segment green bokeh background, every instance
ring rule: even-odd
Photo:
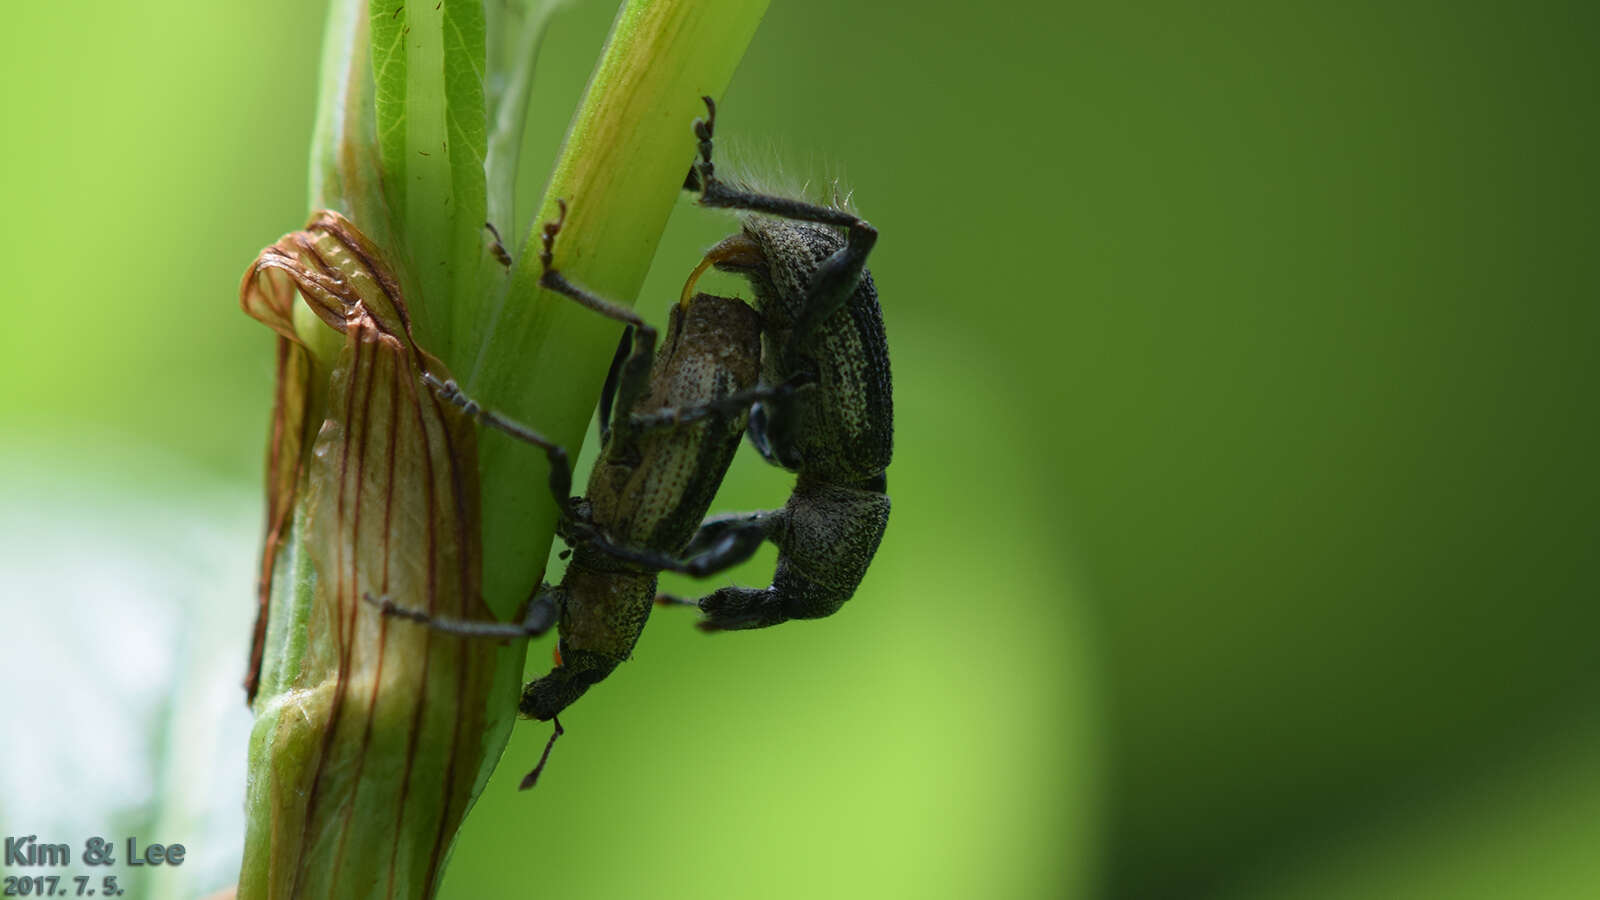
[[[780,164],[797,180],[842,175],[883,237],[873,258],[894,353],[898,427],[891,530],[866,585],[836,619],[709,639],[663,610],[627,666],[573,709],[547,776],[532,795],[512,790],[548,733],[525,724],[461,835],[445,896],[1261,897],[1586,896],[1600,883],[1600,755],[1596,439],[1596,12],[1585,3],[921,3],[776,0],[724,102],[721,129],[758,171]],[[0,41],[3,88],[0,455],[134,492],[139,453],[174,455],[205,486],[258,484],[272,378],[270,333],[237,311],[237,278],[260,247],[301,224],[322,4],[10,3]],[[583,1],[556,21],[536,83],[524,188],[529,210],[616,7]],[[639,305],[658,318],[700,253],[731,224],[682,202]],[[720,505],[775,506],[788,480],[744,452]],[[732,576],[749,584],[770,572],[770,553]]]

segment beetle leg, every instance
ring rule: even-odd
[[[749,559],[764,541],[771,539],[788,523],[784,509],[750,513],[727,514],[706,519],[685,551],[685,566],[675,571],[699,577],[715,574]],[[661,605],[700,606],[700,602],[660,592],[655,601]]]
[[[750,513],[725,513],[705,519],[685,549],[685,556],[693,558],[709,557],[724,557],[730,553],[730,547],[748,544],[747,556],[759,546],[760,541],[772,538],[787,522],[787,510],[764,510]]]
[[[784,524],[785,510],[776,510],[756,513],[744,513],[707,519],[681,556],[646,548],[617,543],[598,532],[585,536],[585,542],[592,548],[615,558],[658,571],[669,571],[696,577],[706,577],[743,562],[752,555],[764,540],[770,539]]]
[[[378,608],[382,616],[405,619],[445,633],[473,638],[512,639],[539,637],[549,631],[557,622],[559,588],[546,585],[540,589],[532,600],[521,624],[456,619],[447,617],[436,617],[423,611],[399,606],[387,597],[375,597],[369,593],[363,594],[363,600]]]
[[[515,438],[540,448],[545,452],[549,465],[549,488],[562,512],[568,512],[571,505],[572,474],[570,461],[564,448],[529,428],[483,407],[462,392],[454,380],[441,380],[431,373],[424,372],[422,377],[443,399],[461,408],[464,413],[475,420]]]
[[[767,408],[763,405],[757,404],[752,408],[746,433],[747,438],[764,460],[773,465],[783,467],[782,461],[778,459],[771,443],[768,433],[768,415]]]
[[[629,411],[647,386],[657,335],[655,329],[630,308],[599,296],[569,281],[553,264],[554,242],[563,226],[567,211],[565,199],[557,199],[559,213],[557,219],[542,226],[542,250],[539,257],[543,268],[539,283],[542,287],[562,295],[595,312],[633,328],[633,354],[625,359],[618,379],[618,410]]]
[[[513,265],[513,260],[504,246],[501,235],[492,223],[485,221],[485,227],[492,235],[490,246],[491,253],[502,266],[508,269]]]
[[[777,385],[758,385],[748,389],[733,392],[701,404],[664,408],[644,413],[634,413],[629,418],[629,427],[640,432],[670,428],[691,423],[713,415],[732,417],[745,413],[752,405],[765,400],[787,397],[815,381],[809,373],[803,372]]]
[[[792,199],[746,191],[729,185],[716,177],[712,159],[715,106],[710,97],[703,97],[708,109],[707,119],[695,119],[694,130],[699,142],[700,159],[691,171],[701,193],[701,206],[736,209],[844,228],[847,242],[819,265],[807,292],[804,317],[796,324],[794,339],[799,347],[809,346],[822,322],[845,305],[860,283],[866,260],[876,241],[878,232],[872,225],[848,211]]]
[[[769,588],[724,587],[704,597],[695,603],[706,616],[699,626],[707,631],[763,628],[789,620],[821,618],[838,610],[854,593],[881,541],[889,513],[889,497],[876,491],[807,481],[802,478],[781,516],[774,519],[767,536],[779,547],[778,565]],[[702,540],[698,534],[690,547]]]
[[[599,401],[598,413],[600,437],[602,447],[609,442],[612,427],[613,409],[623,372],[630,357],[630,346],[633,332],[631,328],[626,330],[620,340],[607,373]]]
[[[788,527],[787,510],[770,510],[751,513],[727,514],[710,518],[704,521],[684,551],[688,562],[683,570],[686,574],[703,577],[725,570],[750,558],[764,541],[773,539]]]

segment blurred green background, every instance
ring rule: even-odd
[[[532,795],[513,791],[549,732],[523,724],[457,844],[445,896],[1235,897],[1593,896],[1600,884],[1600,606],[1593,561],[1600,525],[1595,427],[1596,11],[1585,3],[878,3],[776,0],[724,102],[721,130],[756,170],[779,165],[796,178],[842,175],[883,237],[873,258],[894,353],[898,428],[891,531],[859,596],[834,620],[709,639],[662,610],[630,663],[573,709],[547,775]],[[93,738],[107,757],[171,743],[172,692],[219,684],[231,717],[246,715],[231,686],[243,669],[272,364],[270,333],[237,311],[237,279],[259,248],[302,223],[322,3],[198,4],[10,3],[0,44],[3,109],[0,448],[0,589],[16,642],[50,609],[63,629],[189,593],[121,570],[94,589],[39,545],[197,574],[205,610],[222,610],[213,669],[130,670],[128,660],[175,652],[128,635],[65,652],[54,677],[150,685],[158,712]],[[530,209],[616,6],[582,1],[556,20],[536,80],[523,189]],[[701,252],[732,224],[682,201],[639,306],[658,318]],[[87,796],[61,788],[59,804],[95,834],[113,826],[85,814],[97,802],[143,835],[177,783],[134,776]],[[19,785],[57,739],[10,724],[1,754],[0,831],[27,833]],[[778,505],[789,482],[744,451],[719,506]],[[190,835],[221,873],[237,865],[237,832]],[[242,776],[243,732],[212,764]],[[225,880],[163,882],[175,897],[221,887]],[[3,653],[7,683],[41,675]],[[46,711],[94,731],[83,706]],[[764,582],[770,553],[732,577]],[[201,799],[236,816],[235,794]]]

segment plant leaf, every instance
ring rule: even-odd
[[[515,211],[515,193],[519,159],[533,74],[547,25],[553,13],[565,4],[565,0],[512,0],[486,5],[487,45],[487,76],[485,80],[485,93],[490,129],[485,167],[488,184],[488,221],[495,224],[511,250],[521,225]]]
[[[389,219],[408,264],[401,267],[420,337],[437,355],[449,362],[454,348],[470,346],[487,265],[485,160],[487,132],[484,86],[485,33],[482,0],[443,0],[439,3],[372,4],[368,12],[376,140]]]

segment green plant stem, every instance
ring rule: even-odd
[[[616,324],[539,287],[539,223],[554,219],[557,198],[568,201],[569,214],[557,245],[555,263],[570,279],[615,301],[633,303],[697,149],[690,124],[704,112],[701,96],[721,96],[768,5],[766,0],[632,0],[620,11],[603,56],[568,133],[527,242],[521,249],[501,304],[491,315],[487,341],[464,383],[476,397],[567,446],[574,457],[583,440],[619,332]],[[480,470],[484,482],[485,590],[491,606],[504,616],[523,601],[541,574],[556,520],[541,455],[491,436],[480,443]]]

